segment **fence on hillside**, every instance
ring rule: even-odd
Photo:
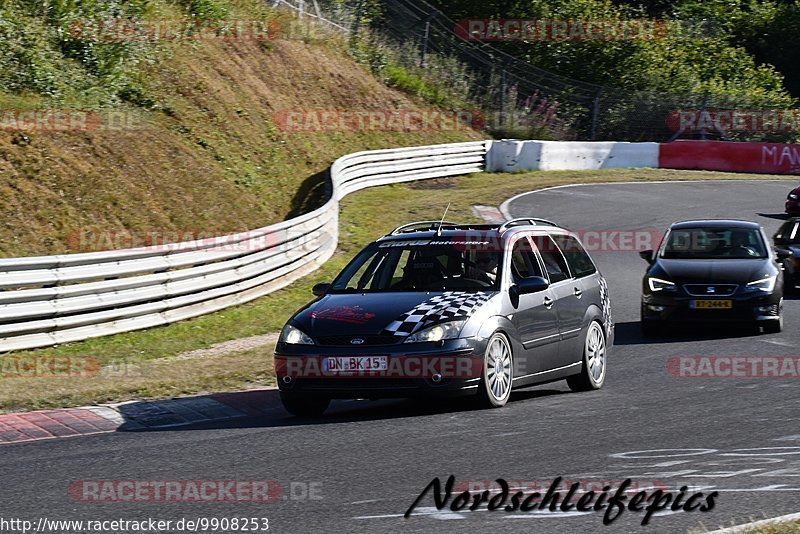
[[[436,55],[458,61],[464,66],[469,85],[470,98],[486,112],[491,132],[500,137],[519,137],[532,124],[541,124],[530,108],[546,107],[557,103],[556,120],[549,121],[549,134],[559,139],[624,141],[667,141],[677,137],[748,139],[754,136],[775,142],[790,140],[797,132],[722,132],[712,127],[683,132],[673,119],[677,110],[733,110],[783,108],[782,103],[765,101],[756,104],[740,99],[696,92],[668,93],[653,91],[634,91],[572,78],[543,69],[503,52],[500,46],[474,40],[465,40],[456,34],[456,23],[424,0],[385,0],[381,2],[382,15],[370,24],[370,28],[409,53],[402,56],[408,67],[424,66],[427,58]],[[274,7],[288,8],[304,16],[350,33],[358,33],[363,17],[365,0],[271,0]]]

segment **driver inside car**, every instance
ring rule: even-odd
[[[474,266],[470,266],[468,272],[468,278],[470,278],[492,284],[494,284],[496,280],[498,266],[497,261],[496,254],[488,253],[477,253]]]
[[[735,257],[744,257],[757,255],[757,253],[750,245],[749,236],[749,232],[732,232],[730,237],[731,247],[728,255]]]

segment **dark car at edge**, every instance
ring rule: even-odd
[[[800,286],[800,217],[794,217],[784,222],[773,237],[773,242],[776,247],[787,250],[791,255],[783,260],[786,292],[795,292]]]
[[[786,200],[785,209],[786,213],[790,215],[800,215],[800,185],[789,193]]]

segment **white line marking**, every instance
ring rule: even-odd
[[[763,342],[781,346],[792,347],[796,346],[792,343],[780,340],[771,339],[769,340],[764,339]]]

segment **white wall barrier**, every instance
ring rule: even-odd
[[[360,152],[340,157],[331,168],[331,197],[322,207],[296,218],[256,230],[217,238],[124,250],[37,257],[0,259],[0,352],[34,348],[167,324],[246,302],[279,289],[316,269],[332,255],[337,246],[339,201],[346,195],[363,188],[406,181],[460,175],[483,171],[489,142],[475,142]]]
[[[614,168],[625,168],[658,167],[659,151],[659,143],[599,142],[571,142],[503,140],[492,142],[491,149],[487,155],[487,172],[511,172],[525,170],[592,170]]]

